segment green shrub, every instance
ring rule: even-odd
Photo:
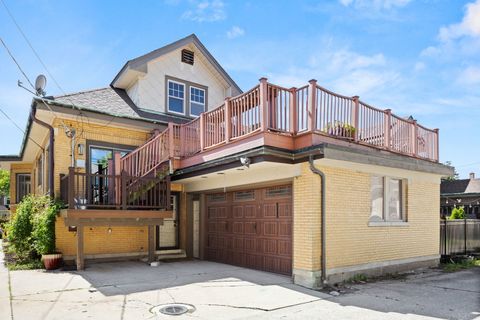
[[[460,207],[455,207],[452,211],[451,216],[450,214],[449,220],[460,219],[465,219],[465,214],[464,207],[462,206]]]
[[[53,253],[55,250],[55,219],[61,205],[47,196],[42,196],[28,195],[20,202],[14,215],[7,228],[8,232],[8,240],[11,244],[15,253],[20,260],[28,260],[28,258],[34,258],[41,254]]]
[[[61,208],[60,203],[50,200],[42,210],[35,213],[32,218],[33,229],[32,234],[33,241],[33,245],[37,253],[41,255],[46,254],[55,253],[55,222],[57,214]]]

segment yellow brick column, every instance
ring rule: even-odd
[[[308,161],[301,164],[301,175],[295,178],[293,183],[294,205],[293,240],[293,277],[296,284],[311,288],[316,288],[320,287],[321,268],[321,202],[320,177],[311,172]]]

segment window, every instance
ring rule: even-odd
[[[174,113],[185,114],[184,106],[185,94],[185,85],[181,83],[170,80],[168,80],[168,111]]]
[[[43,154],[42,154],[37,161],[37,185],[40,186],[43,184],[43,174],[44,170],[43,165]]]
[[[199,116],[201,113],[205,111],[205,90],[191,86],[190,89],[190,115],[193,116]]]
[[[376,176],[371,176],[371,216],[370,221],[394,221],[392,222],[406,221],[404,209],[404,194],[405,180],[400,179]]]
[[[30,194],[31,190],[31,175],[29,174],[16,174],[16,203],[19,203],[26,195]]]

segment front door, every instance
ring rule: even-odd
[[[157,226],[156,238],[157,246],[157,250],[174,249],[178,249],[179,246],[178,241],[178,226],[179,222],[178,218],[179,214],[178,210],[178,206],[179,194],[171,194],[171,206],[173,213],[172,218],[165,218],[163,225]]]

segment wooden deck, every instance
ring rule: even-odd
[[[438,163],[438,129],[429,129],[418,124],[415,120],[402,118],[387,110],[378,109],[363,102],[357,96],[351,97],[339,95],[317,85],[316,80],[311,80],[308,85],[298,88],[286,88],[268,83],[266,78],[262,78],[257,86],[239,96],[225,99],[224,103],[216,109],[203,113],[197,118],[185,124],[169,124],[168,129],[153,137],[146,143],[121,159],[121,168],[127,175],[140,177],[145,176],[157,169],[162,164],[170,160],[172,170],[188,167],[260,146],[269,146],[293,151],[325,142],[363,148],[373,148]]]

